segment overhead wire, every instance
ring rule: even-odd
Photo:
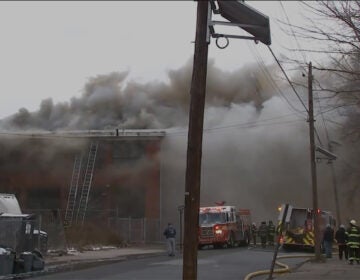
[[[278,92],[280,97],[288,104],[293,111],[302,115],[302,117],[304,112],[299,110],[293,105],[291,103],[287,98],[283,91],[280,88],[276,83],[273,78],[271,74],[269,72],[264,62],[264,61],[258,52],[256,48],[250,48],[250,49],[254,56],[261,70],[270,83],[274,90]]]
[[[299,119],[283,121],[273,122],[269,122],[271,121],[289,117],[295,115],[293,114],[288,114],[286,115],[280,116],[268,119],[252,121],[248,122],[231,124],[227,125],[217,126],[209,128],[205,128],[202,130],[206,133],[208,133],[214,131],[225,129],[236,128],[240,128],[242,129],[259,127],[264,126],[270,126],[282,124],[288,124],[297,122],[301,122],[304,120]],[[167,131],[167,135],[185,135],[187,131],[189,130],[185,129],[183,130],[171,131]]]
[[[294,38],[299,51],[303,58],[303,61],[306,62],[307,60],[305,52],[302,49],[299,42],[297,37],[293,28],[293,26],[290,21],[284,6],[282,2],[283,1],[279,1],[281,7],[284,14],[289,27],[292,35]],[[302,69],[305,71],[306,71],[306,69]]]
[[[280,68],[286,79],[296,95],[301,103],[305,109],[306,112],[309,113],[309,111],[305,104],[296,90],[293,84],[290,80],[288,76],[278,59],[275,54],[272,50],[270,46],[267,46],[272,55],[275,60],[277,64]]]
[[[289,78],[287,74],[281,64],[279,60],[269,45],[268,48],[273,57],[283,73],[286,79],[296,95],[308,114],[309,114],[309,111],[305,104],[296,90],[293,84]],[[291,29],[292,35],[294,38],[299,49],[300,52],[301,48],[294,31],[292,28],[292,24],[291,24],[286,12],[286,11],[283,5],[280,0],[280,4],[283,11],[285,15],[287,21]],[[318,141],[322,146],[322,142],[318,132],[316,128],[314,126],[314,131]],[[302,55],[305,63],[306,63],[306,58],[303,52],[301,52]]]

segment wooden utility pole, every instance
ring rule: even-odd
[[[314,121],[313,104],[313,96],[312,83],[313,79],[312,74],[312,64],[310,61],[309,65],[308,76],[308,92],[309,98],[308,96],[309,114],[308,119],[309,123],[310,145],[311,172],[312,184],[313,211],[314,215],[314,222],[315,244],[315,260],[318,261],[321,259],[321,253],[320,246],[321,240],[319,228],[319,220],[318,205],[317,182],[316,160],[315,155],[315,146],[314,129],[314,125],[315,119]]]
[[[185,184],[184,234],[183,273],[183,280],[190,280],[197,279],[198,219],[200,203],[200,188],[202,148],[203,126],[206,85],[208,50],[207,34],[208,30],[208,13],[209,1],[198,1],[197,6],[197,12],[196,33],[193,69],[190,93],[191,96],[189,118],[188,144],[187,151],[187,162]]]
[[[341,223],[341,216],[339,203],[337,185],[336,173],[335,171],[334,162],[335,161],[331,160],[330,165],[331,165],[331,169],[333,185],[334,190],[335,206],[336,211],[337,223],[339,226]],[[333,152],[332,146],[330,142],[328,134],[326,129],[326,131],[328,142],[328,148],[331,153]]]

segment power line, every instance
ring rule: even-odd
[[[306,63],[307,60],[304,52],[300,50],[302,50],[302,49],[296,35],[292,26],[293,26],[290,21],[286,11],[283,5],[282,1],[279,1],[281,7],[283,11],[289,27],[291,31],[292,35],[294,38],[297,46],[303,58],[304,63]]]
[[[238,123],[215,127],[209,128],[204,128],[204,132],[208,132],[220,130],[224,129],[239,128],[244,129],[248,128],[252,128],[264,126],[270,126],[284,124],[288,124],[303,121],[302,119],[284,121],[280,122],[268,122],[271,121],[276,120],[284,118],[295,115],[293,114],[287,114],[289,115],[285,115],[268,119],[256,121],[247,122],[243,123]],[[171,132],[167,132],[168,137],[169,136],[178,135],[184,135],[187,133],[187,129],[183,129],[185,130],[180,130]]]
[[[267,46],[278,65],[285,76],[289,84],[298,98],[308,114],[310,112],[300,97],[292,83],[289,78],[279,61],[277,57],[275,55],[270,46]]]
[[[294,107],[283,92],[278,86],[277,84],[272,77],[272,76],[269,72],[261,56],[258,52],[256,48],[250,48],[251,51],[255,57],[256,60],[260,68],[263,72],[270,83],[274,90],[279,92],[279,96],[283,98],[293,111],[303,115],[303,111],[301,111]]]

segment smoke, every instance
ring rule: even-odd
[[[213,205],[215,201],[225,200],[227,204],[251,209],[255,221],[262,219],[275,219],[277,215],[277,207],[282,203],[288,203],[301,207],[312,207],[312,193],[310,177],[309,133],[306,112],[289,87],[278,80],[276,70],[270,71],[278,87],[276,87],[258,66],[250,65],[232,72],[222,71],[216,67],[214,61],[210,61],[208,67],[202,165],[201,205]],[[177,220],[177,206],[184,203],[184,195],[187,133],[192,65],[190,60],[183,67],[168,72],[168,81],[164,82],[155,81],[145,84],[127,80],[128,72],[99,75],[90,79],[84,87],[81,97],[74,97],[68,102],[54,104],[51,99],[43,100],[38,111],[30,112],[24,108],[12,116],[1,121],[0,126],[2,131],[54,131],[120,128],[127,129],[166,129],[167,134],[162,144],[161,161],[161,177],[163,220]],[[330,169],[323,161],[318,164],[319,206],[335,212]],[[342,185],[340,201],[344,207],[347,202],[349,190]],[[329,133],[335,139],[339,138],[340,130],[335,126],[328,126]],[[339,117],[334,111],[327,116]],[[304,97],[306,93],[298,89]],[[357,201],[353,197],[352,206]],[[349,213],[343,213],[344,217],[348,217]],[[320,130],[320,137],[325,135]],[[281,95],[277,88],[281,89]]]
[[[126,82],[127,72],[118,73],[116,72],[105,75],[99,75],[90,79],[84,87],[82,96],[78,98],[74,97],[68,102],[54,104],[51,98],[42,101],[39,110],[35,112],[29,112],[26,108],[22,108],[15,114],[0,122],[0,128],[7,131],[42,130],[50,131],[65,130],[79,130],[104,129],[117,127],[127,129],[148,129],[167,128],[186,125],[189,105],[189,89],[192,69],[190,61],[184,67],[168,72],[169,82],[153,82],[141,84],[134,81]],[[260,70],[254,67],[250,67],[245,70],[240,70],[233,72],[224,72],[214,66],[214,62],[209,63],[207,106],[228,107],[235,103],[252,102],[260,109],[262,102],[270,97],[265,90],[268,86],[261,75]]]

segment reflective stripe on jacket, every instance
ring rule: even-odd
[[[360,246],[360,231],[358,227],[354,226],[350,226],[346,233],[347,237],[347,246],[351,248],[359,248]]]

